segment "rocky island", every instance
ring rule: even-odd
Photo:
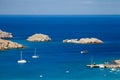
[[[44,42],[52,40],[51,39],[48,35],[42,34],[35,34],[33,35],[29,37],[28,37],[27,41],[36,42]]]
[[[12,33],[7,32],[0,30],[0,38],[13,38]]]
[[[99,39],[95,38],[81,38],[80,40],[76,39],[67,39],[63,40],[63,43],[70,43],[83,44],[103,44],[103,41]]]
[[[15,42],[13,42],[9,40],[0,39],[0,50],[3,50],[16,48],[23,48],[24,46]]]

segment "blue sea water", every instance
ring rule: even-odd
[[[0,18],[0,29],[4,30],[5,31],[13,33],[14,37],[14,38],[9,40],[21,43],[22,44],[26,46],[27,47],[23,49],[14,49],[10,50],[0,51],[0,80],[120,80],[120,72],[118,71],[112,72],[111,73],[109,69],[91,69],[87,67],[86,66],[86,65],[91,63],[91,57],[93,57],[94,62],[99,63],[105,63],[103,62],[108,61],[110,62],[115,59],[119,59],[120,57],[120,16],[118,15],[114,16],[110,15],[109,16],[105,15],[84,15],[78,16],[80,15],[72,16],[73,15],[66,16],[62,15],[50,16],[44,15],[38,16],[28,15],[30,16],[20,15],[1,15]],[[62,43],[63,38],[64,39],[78,38],[82,38],[85,37],[95,37],[100,39],[104,41],[104,44],[83,45],[81,44],[68,44]],[[32,35],[35,33],[41,33],[49,35],[52,39],[52,41],[48,42],[34,42],[36,43],[26,41],[27,37]],[[20,56],[20,51],[22,50],[23,52],[23,58],[27,60],[27,64],[18,64],[17,61],[19,60]],[[32,56],[36,47],[37,49],[37,54],[41,57],[38,59],[32,59],[31,55]],[[83,55],[79,53],[82,50],[88,50],[88,54]]]

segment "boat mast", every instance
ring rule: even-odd
[[[36,57],[36,47],[35,50],[35,54],[34,54]]]
[[[93,56],[91,56],[91,66],[93,63]]]
[[[22,60],[22,52],[21,50],[21,55],[20,59]]]

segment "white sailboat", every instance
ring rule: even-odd
[[[40,57],[36,55],[36,47],[35,50],[33,57],[32,55],[32,58],[38,58]]]
[[[22,50],[21,53],[20,60],[18,60],[18,63],[22,64],[27,62],[27,61],[22,59]]]
[[[89,52],[87,50],[83,50],[79,53],[83,54],[87,54]]]
[[[95,64],[93,64],[93,57],[91,55],[91,64],[87,65],[88,67],[93,68]]]

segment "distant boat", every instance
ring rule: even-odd
[[[22,50],[21,53],[20,60],[18,60],[18,63],[23,64],[27,62],[27,61],[22,59]]]
[[[87,54],[89,52],[87,50],[83,50],[79,53],[83,54]]]
[[[95,64],[96,65],[97,64],[93,63],[93,57],[91,57],[91,64],[87,65],[88,67],[93,68]]]
[[[38,58],[40,57],[36,55],[36,47],[35,50],[33,57],[32,55],[32,58]]]
[[[107,67],[103,64],[99,64],[99,68],[105,68]]]
[[[106,68],[106,65],[104,64],[97,64],[93,63],[93,58],[91,56],[91,64],[89,65],[87,65],[87,67],[94,68],[102,68],[100,69]]]

